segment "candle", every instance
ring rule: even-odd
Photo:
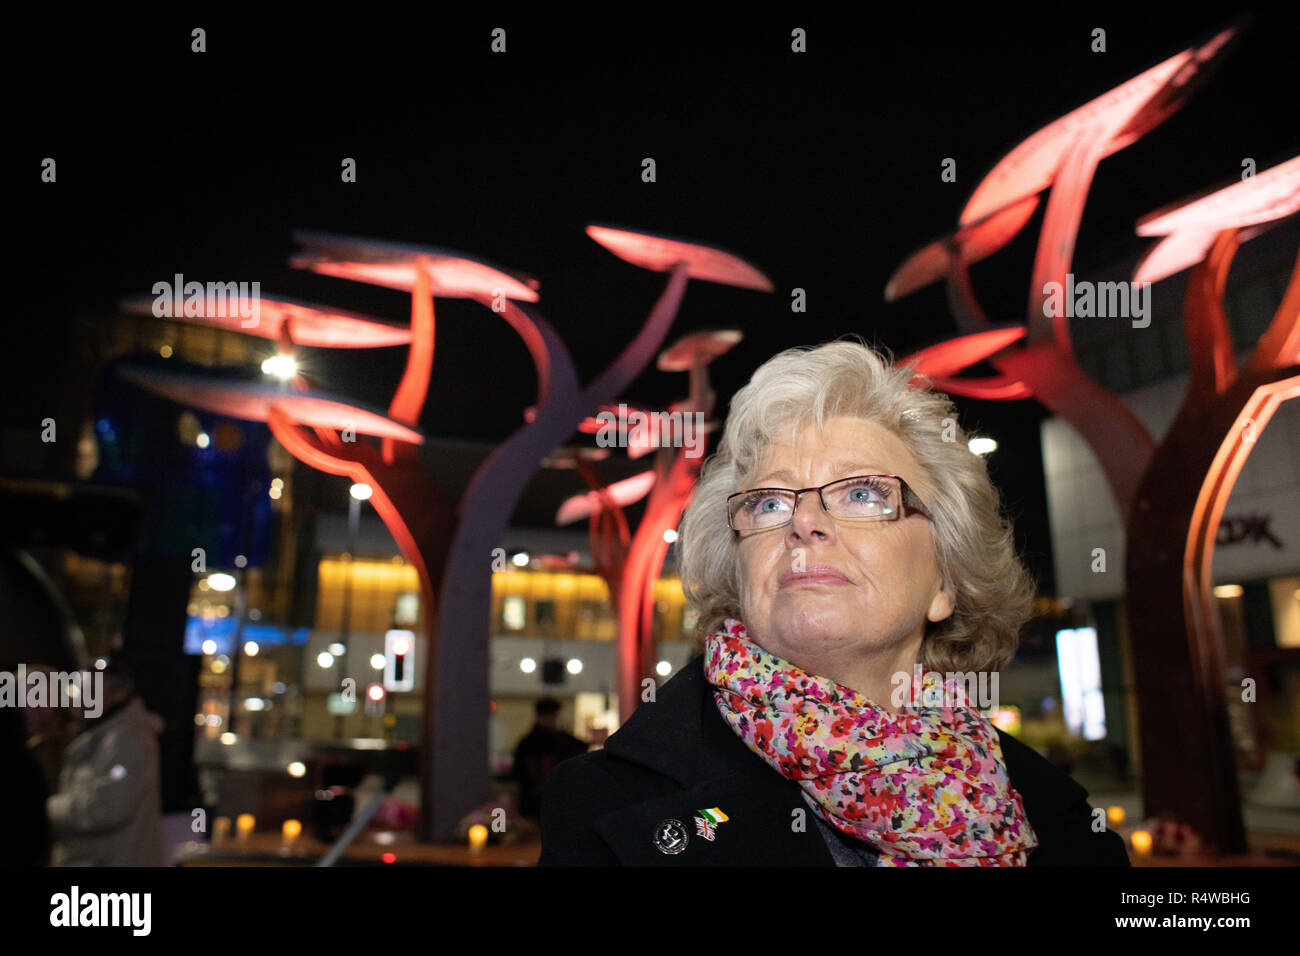
[[[1112,805],[1107,808],[1107,819],[1110,826],[1115,827],[1124,825],[1126,817],[1123,807],[1116,805]]]
[[[295,819],[285,820],[282,826],[282,836],[286,844],[293,844],[299,837],[302,831],[302,826],[301,822]]]
[[[1145,856],[1150,854],[1152,847],[1152,836],[1147,830],[1136,830],[1131,836],[1131,844],[1135,852],[1141,856]]]
[[[255,827],[255,817],[251,814],[245,813],[238,816],[236,820],[236,826],[238,833],[239,839],[246,839],[253,831]]]
[[[229,817],[222,817],[216,818],[214,828],[213,839],[213,843],[219,843],[229,836],[231,822]]]
[[[468,832],[470,849],[476,851],[481,849],[486,843],[488,835],[488,831],[486,827],[481,824],[475,824],[469,828]]]

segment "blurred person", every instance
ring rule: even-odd
[[[542,865],[1129,866],[1123,838],[1095,824],[1085,789],[1028,746],[993,725],[963,691],[969,677],[995,674],[1012,661],[1035,593],[983,458],[970,451],[951,401],[863,342],[838,340],[815,348],[789,348],[768,360],[734,396],[716,453],[708,458],[677,530],[683,592],[697,617],[697,654],[596,751],[559,764],[551,776],[542,807]]]
[[[47,794],[56,792],[66,749],[75,734],[77,720],[63,707],[42,707],[38,708],[24,708],[23,712],[27,733],[27,749],[40,768]]]
[[[158,734],[163,730],[163,719],[148,711],[136,693],[130,667],[115,658],[103,669],[102,712],[98,718],[86,719],[68,746],[57,793],[47,799],[46,806],[55,841],[53,860],[55,866],[163,866]]]
[[[51,845],[50,828],[46,813],[47,788],[40,765],[31,750],[24,722],[25,708],[0,707],[0,778],[5,782],[0,788],[0,867],[33,867],[49,865]]]
[[[557,727],[557,715],[562,706],[555,698],[545,697],[538,700],[535,705],[536,719],[532,730],[521,739],[515,750],[512,774],[520,786],[520,814],[526,818],[537,819],[541,809],[541,799],[545,783],[553,768],[562,761],[587,752],[589,744]]]

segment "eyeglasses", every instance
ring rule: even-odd
[[[915,513],[930,519],[930,514],[913,491],[901,477],[894,475],[864,475],[838,480],[822,486],[797,490],[781,488],[760,488],[739,492],[727,498],[727,519],[729,527],[738,533],[779,528],[791,522],[802,495],[817,491],[824,512],[839,520],[852,521],[894,521]]]

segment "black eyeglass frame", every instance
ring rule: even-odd
[[[727,524],[735,534],[764,532],[786,527],[793,519],[803,495],[815,491],[824,513],[830,514],[823,495],[826,489],[838,484],[872,478],[890,478],[898,481],[900,489],[900,506],[897,518],[842,518],[834,516],[836,520],[860,523],[901,520],[913,513],[919,514],[928,520],[932,520],[929,510],[901,476],[890,474],[856,475],[833,481],[821,486],[798,489],[771,487],[752,488],[732,494],[726,499]],[[795,494],[795,501],[788,519],[781,524],[744,532],[734,526],[731,504],[732,500],[757,492],[786,492]]]

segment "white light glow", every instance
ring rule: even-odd
[[[1101,687],[1100,666],[1096,629],[1089,627],[1059,630],[1056,635],[1058,669],[1062,692],[1063,715],[1070,733],[1083,736],[1085,740],[1099,740],[1105,737],[1105,716]]]
[[[279,354],[268,357],[264,360],[261,366],[263,373],[284,380],[292,378],[297,373],[297,364],[293,357],[288,355]]]

